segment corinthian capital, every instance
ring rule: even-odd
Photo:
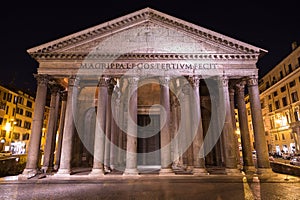
[[[252,76],[251,78],[250,76],[248,80],[247,78],[247,85],[249,86],[253,86],[258,85],[258,77],[256,76]]]
[[[103,76],[99,78],[98,86],[101,87],[107,87],[109,83],[109,79],[110,78],[106,77]]]
[[[138,77],[129,77],[128,79],[129,85],[133,86],[131,85],[133,85],[137,86],[139,79]]]
[[[200,81],[200,77],[198,76],[190,76],[188,79],[188,80],[192,86],[194,88],[199,87]]]
[[[68,85],[71,86],[78,86],[79,84],[79,77],[75,76],[70,76],[68,80]]]
[[[240,82],[235,85],[235,89],[237,93],[241,93],[240,92],[244,93],[244,89],[245,87],[246,81],[242,81]]]
[[[221,76],[223,77],[219,77],[219,80],[220,86],[224,87],[228,87],[228,84],[229,80],[227,76]]]
[[[48,83],[50,78],[49,75],[35,74],[34,75],[35,79],[36,78],[38,85],[42,85],[47,86]]]
[[[168,87],[170,79],[170,77],[159,77],[159,81],[161,85]]]

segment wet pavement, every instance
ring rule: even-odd
[[[87,178],[83,176],[74,178],[67,178],[59,179],[51,178],[22,180],[16,180],[16,177],[10,177],[0,178],[0,199],[17,199],[21,200],[38,199],[59,199],[67,200],[82,199],[86,200],[91,199],[98,199],[145,200],[159,200],[163,199],[188,200],[198,199],[219,200],[252,200],[256,199],[269,200],[283,199],[292,200],[300,199],[300,177],[290,176],[274,173],[274,176],[263,176],[257,177],[256,175],[246,176],[211,175],[198,177],[183,175],[169,176],[147,175],[143,175],[136,177],[120,176],[113,176],[94,179]]]

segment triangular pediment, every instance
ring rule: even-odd
[[[94,51],[103,54],[147,53],[179,53],[193,54],[197,53],[228,54],[259,54],[267,51],[262,49],[215,32],[191,23],[179,19],[149,8],[146,8],[135,12],[99,25],[90,28],[59,39],[30,49],[29,48],[28,53],[35,57],[42,54],[87,54]]]

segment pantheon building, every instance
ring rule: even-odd
[[[27,52],[40,64],[35,75],[37,82],[34,117],[30,139],[26,168],[20,177],[27,178],[34,176],[40,169],[52,177],[65,177],[72,176],[76,169],[85,168],[90,169],[86,175],[93,178],[108,176],[113,173],[122,176],[139,176],[144,173],[152,173],[163,176],[185,174],[196,176],[206,176],[215,172],[227,175],[239,175],[242,170],[247,173],[258,173],[262,174],[271,172],[259,97],[257,60],[268,51],[149,8],[146,8],[30,49]],[[246,90],[249,95],[257,159],[255,164],[252,158],[251,147],[244,96]],[[51,97],[49,118],[46,133],[46,143],[41,157],[40,147],[43,125],[44,110],[48,93]],[[241,137],[241,148],[238,147],[234,111],[236,107],[238,114]]]

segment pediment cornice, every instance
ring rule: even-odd
[[[204,40],[224,47],[229,48],[236,52],[240,52],[241,55],[246,54],[250,54],[254,55],[264,53],[268,51],[240,41],[224,35],[199,26],[182,20],[177,18],[158,11],[154,10],[150,8],[146,8],[132,13],[101,24],[76,33],[70,35],[27,50],[27,52],[35,58],[41,58],[50,53],[52,57],[65,55],[69,56],[73,53],[66,54],[66,51],[64,54],[60,54],[61,51],[70,47],[85,43],[92,40],[108,35],[114,32],[120,31],[132,26],[145,22],[149,21],[171,27],[183,31],[187,33],[203,39]]]
[[[188,54],[183,54],[161,53],[133,53],[117,55],[118,54],[106,54],[80,53],[31,53],[32,57],[39,60],[45,60],[43,61],[52,60],[105,60],[111,61],[116,60],[257,60],[260,55],[256,53],[250,54],[224,54],[210,53]]]

